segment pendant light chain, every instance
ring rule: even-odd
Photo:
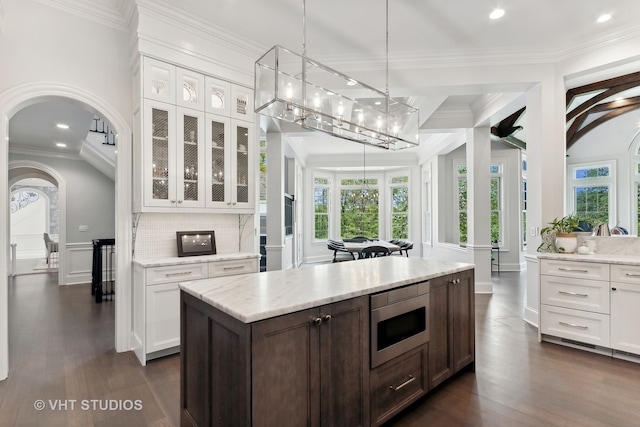
[[[303,27],[302,48],[302,52],[303,60],[306,59],[306,0],[303,0],[303,12],[302,16],[303,22],[302,20]],[[303,64],[305,67],[306,69],[306,64]]]

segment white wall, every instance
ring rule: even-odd
[[[66,224],[66,243],[85,243],[97,238],[115,238],[115,191],[114,182],[84,161],[40,156],[31,156],[20,154],[10,154],[9,160],[30,160],[45,164],[56,170],[65,180],[67,185]],[[79,232],[79,225],[86,225],[90,228],[85,232]]]

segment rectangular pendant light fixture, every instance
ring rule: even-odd
[[[319,63],[305,56],[276,45],[255,62],[255,112],[264,115],[297,124],[304,128],[323,132],[333,136],[386,149],[398,150],[419,145],[419,110],[389,95]]]

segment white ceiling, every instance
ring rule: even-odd
[[[389,65],[392,70],[408,63],[432,63],[436,61],[479,61],[499,58],[503,60],[530,59],[558,60],[577,50],[617,37],[637,33],[640,16],[640,0],[502,0],[498,3],[493,0],[454,1],[450,0],[398,0],[389,2]],[[306,0],[306,47],[308,56],[329,65],[340,64],[346,73],[354,63],[370,65],[372,69],[383,69],[385,61],[385,0]],[[237,40],[261,53],[276,44],[302,52],[302,0],[136,0],[146,7],[163,7],[209,28],[221,37]],[[80,111],[69,105],[49,102],[20,111],[10,122],[10,148],[24,147],[51,150],[53,140],[63,140],[69,144],[69,149],[85,136],[94,113]],[[95,17],[101,14],[112,23],[116,15],[125,23],[133,0],[37,0],[42,3],[87,17]],[[467,94],[453,88],[450,93],[443,92],[442,102],[435,105],[441,110],[478,110],[483,100],[477,93]],[[361,152],[362,148],[357,144],[334,141],[328,145],[307,143],[304,150],[313,155],[319,145],[325,153],[329,147],[337,153]],[[81,128],[63,134],[50,127],[53,121],[65,121]],[[491,21],[488,16],[497,3],[507,11],[501,20]],[[596,19],[602,13],[611,13],[612,19],[604,24],[596,24]],[[427,120],[427,115],[421,109],[421,120]],[[488,94],[493,88],[485,88]]]

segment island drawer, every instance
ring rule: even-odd
[[[640,284],[640,266],[630,265],[611,265],[611,282],[620,282],[634,284]]]
[[[576,261],[541,259],[540,275],[548,275],[578,278],[609,281],[609,265],[601,263],[592,263]]]
[[[542,275],[540,279],[541,303],[561,307],[570,308],[608,314],[610,310],[610,294],[608,281],[591,280]]]
[[[146,269],[146,285],[152,285],[201,279],[208,277],[207,263],[194,263],[190,264],[176,265],[167,266],[151,267]]]
[[[609,315],[546,305],[541,304],[541,333],[584,343],[605,347],[610,347],[610,319]]]
[[[377,367],[371,371],[371,397],[372,425],[380,425],[423,395],[428,392],[428,366],[427,362],[428,344],[425,344],[409,351]]]
[[[258,271],[258,261],[254,258],[250,258],[246,259],[232,260],[209,262],[209,277],[215,277],[226,276],[249,273],[253,273]]]

